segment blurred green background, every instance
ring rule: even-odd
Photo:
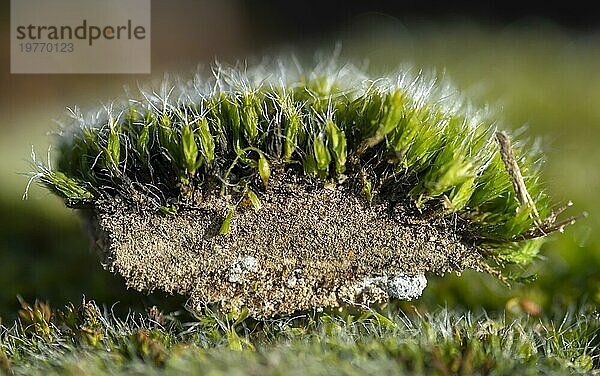
[[[584,303],[598,306],[600,302],[600,222],[598,218],[600,177],[600,35],[594,25],[557,22],[554,12],[534,17],[528,14],[503,14],[497,19],[484,12],[464,15],[429,14],[418,7],[404,13],[397,9],[356,7],[330,18],[326,12],[315,20],[309,17],[318,8],[273,9],[274,2],[259,2],[255,5],[242,1],[213,2],[184,0],[152,2],[152,76],[106,75],[10,75],[8,50],[9,20],[8,3],[0,7],[0,35],[3,48],[0,52],[0,283],[0,317],[11,318],[18,306],[17,294],[28,300],[39,298],[57,306],[80,299],[84,295],[108,306],[118,303],[115,310],[124,312],[130,307],[138,309],[156,304],[166,309],[174,309],[184,302],[184,298],[127,291],[123,280],[103,270],[96,255],[88,251],[88,241],[75,212],[64,207],[58,199],[38,188],[31,189],[28,201],[21,200],[28,178],[21,173],[31,170],[28,162],[32,144],[39,157],[44,158],[51,138],[46,133],[57,128],[52,119],[65,119],[65,107],[78,105],[85,109],[123,95],[123,89],[162,76],[167,71],[186,72],[215,61],[234,62],[238,59],[260,60],[262,56],[293,52],[309,61],[316,50],[331,51],[341,41],[341,61],[347,59],[375,73],[394,69],[406,63],[425,70],[434,69],[445,74],[481,105],[488,103],[501,110],[503,126],[514,129],[526,125],[528,136],[543,138],[546,155],[545,178],[549,193],[557,203],[573,200],[572,214],[587,211],[590,215],[546,244],[540,257],[525,273],[538,273],[540,277],[534,283],[509,289],[491,277],[468,271],[461,276],[432,277],[422,299],[414,304],[424,309],[433,309],[438,306],[495,310],[532,303],[547,313]]]

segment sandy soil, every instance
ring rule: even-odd
[[[95,245],[100,252],[106,268],[125,277],[129,286],[141,290],[157,289],[189,296],[193,308],[216,302],[224,311],[237,311],[247,307],[252,316],[260,318],[299,310],[350,304],[369,304],[393,298],[410,299],[418,297],[426,283],[424,273],[442,274],[478,267],[481,257],[475,248],[468,244],[458,218],[452,217],[425,220],[401,202],[393,202],[379,198],[368,204],[356,191],[350,182],[331,187],[320,183],[312,183],[290,174],[284,174],[277,180],[272,180],[267,190],[260,195],[262,207],[256,212],[250,205],[237,210],[227,236],[218,233],[227,212],[227,200],[214,196],[206,197],[194,208],[182,209],[174,216],[132,208],[119,200],[98,202],[90,218]]]

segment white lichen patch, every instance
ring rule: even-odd
[[[387,291],[390,297],[402,300],[410,300],[418,298],[421,296],[423,291],[427,285],[427,280],[424,274],[420,274],[413,276],[407,276],[403,274],[399,274],[387,280]]]
[[[410,276],[403,274],[387,275],[375,277],[367,277],[355,286],[355,290],[357,294],[380,295],[387,294],[388,298],[393,298],[401,300],[412,300],[420,297],[427,284],[426,277],[422,274],[418,274],[414,276]]]
[[[250,256],[245,256],[240,258],[230,267],[228,279],[230,283],[239,283],[243,282],[244,276],[251,273],[256,273],[259,268],[258,260],[254,257]]]

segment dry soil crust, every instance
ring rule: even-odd
[[[219,230],[227,212],[227,201],[211,196],[196,208],[182,210],[174,217],[155,212],[134,210],[116,200],[97,203],[92,218],[94,238],[108,269],[125,277],[129,286],[141,290],[160,290],[188,295],[194,307],[216,302],[224,311],[238,311],[246,306],[253,317],[263,317],[300,310],[348,304],[370,304],[394,297],[404,299],[417,298],[425,284],[424,273],[442,274],[477,267],[481,258],[476,250],[464,242],[455,222],[447,219],[431,221],[418,220],[406,214],[405,206],[384,201],[369,204],[346,185],[333,188],[322,185],[309,185],[302,178],[286,175],[277,181],[272,180],[267,191],[261,195],[262,208],[256,212],[251,207],[238,209],[227,235],[220,235]]]

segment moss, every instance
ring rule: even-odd
[[[163,314],[154,307],[148,314],[132,313],[122,320],[89,301],[77,306],[70,304],[60,310],[52,310],[51,321],[45,321],[50,329],[49,336],[41,337],[25,329],[25,325],[0,326],[0,374],[14,375],[197,374],[330,374],[361,375],[366,373],[401,374],[442,374],[547,375],[596,375],[599,367],[600,351],[598,344],[600,317],[592,305],[578,310],[571,307],[551,318],[544,315],[537,317],[521,314],[483,312],[464,314],[439,308],[432,312],[399,313],[397,309],[323,312],[307,312],[293,317],[257,322],[244,316],[223,315],[206,310],[191,321],[182,313]],[[44,317],[44,313],[35,308],[34,314]]]
[[[38,179],[72,206],[93,208],[95,203],[108,197],[117,197],[139,207],[175,216],[214,194],[228,201],[228,211],[221,229],[226,234],[239,206],[248,200],[257,209],[275,171],[290,171],[307,179],[335,186],[349,180],[369,203],[376,197],[390,201],[406,200],[425,217],[459,218],[467,224],[464,239],[477,247],[488,259],[502,262],[527,263],[537,254],[542,238],[549,232],[561,229],[567,222],[555,224],[556,217],[540,182],[540,154],[537,145],[518,140],[509,147],[512,165],[519,166],[517,175],[508,173],[510,165],[495,138],[500,117],[488,109],[476,108],[446,81],[437,77],[403,71],[384,77],[372,78],[352,67],[332,64],[311,69],[287,69],[278,64],[242,70],[215,65],[212,77],[198,76],[187,82],[175,84],[164,83],[160,90],[140,92],[138,96],[103,108],[87,116],[73,110],[74,124],[60,132],[58,143],[58,156],[55,169],[36,160]],[[523,187],[529,199],[525,203],[515,191],[515,187]]]

